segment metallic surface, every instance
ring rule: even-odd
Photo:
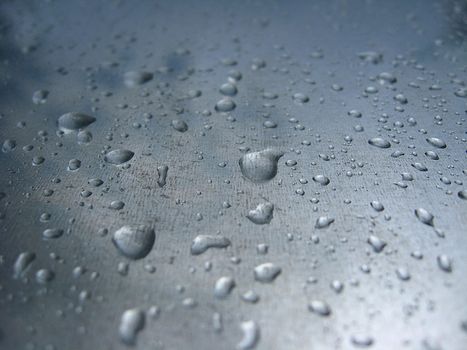
[[[18,1],[5,0],[0,5],[0,141],[16,140],[16,149],[0,153],[0,217],[0,349],[125,349],[118,332],[122,312],[135,307],[146,311],[146,321],[134,347],[141,349],[234,349],[242,338],[241,322],[254,320],[261,330],[256,349],[349,349],[359,347],[351,340],[362,334],[372,339],[371,349],[440,349],[461,350],[467,348],[467,202],[457,193],[466,188],[466,99],[454,94],[466,82],[466,4],[461,1]],[[157,237],[153,249],[146,258],[130,262],[111,243],[112,234],[123,225],[153,226]],[[273,180],[257,184],[243,177],[239,167],[242,146],[256,152],[271,147],[283,151]],[[78,145],[76,133],[57,134],[57,118],[71,110],[92,115],[97,121],[86,128],[94,137],[88,145]],[[219,91],[233,68],[241,73],[233,112],[218,113],[213,106],[223,97]],[[211,249],[197,256],[189,254],[193,239],[201,234],[226,236],[232,243],[227,249]],[[260,203],[274,203],[274,214],[270,224],[256,225],[245,216]],[[282,268],[281,274],[271,283],[255,282],[253,268],[268,261]],[[104,162],[105,151],[120,148],[135,152],[126,169]],[[13,266],[19,253],[27,251],[37,254],[24,278],[13,279]],[[140,70],[154,73],[153,79],[133,89],[124,85],[124,73]],[[223,299],[213,297],[216,281],[223,276],[233,277],[236,285],[229,296]],[[311,300],[324,300],[333,312],[324,317],[307,310]],[[413,212],[420,206],[434,215],[434,227],[422,223]],[[56,277],[45,285],[36,282],[35,272],[43,268],[51,269]],[[33,105],[32,94],[41,88],[51,91],[45,104]],[[359,52],[381,52],[383,61],[375,64],[359,58]],[[41,233],[48,228],[62,228],[65,234],[57,239],[44,240]],[[366,242],[372,234],[388,243],[379,254]],[[452,260],[452,272],[442,271],[436,260],[443,253]],[[240,296],[251,288],[261,297],[255,305],[243,301]],[[375,136],[391,141],[391,148],[383,149],[367,144]],[[391,72],[398,78],[395,84],[382,84],[376,77],[383,72]],[[448,146],[439,150],[426,142],[427,137],[440,137]],[[394,185],[406,171],[414,176],[405,189]],[[319,216],[336,219],[328,228],[314,228]],[[180,133],[171,126],[174,119],[185,120],[189,130]],[[166,185],[159,187],[159,166],[168,166]],[[81,168],[73,172],[66,170],[70,159],[81,159]],[[320,173],[330,178],[330,185],[323,186],[311,179]],[[298,103],[291,97],[298,92],[309,96],[308,103]],[[396,269],[405,268],[411,273],[408,281],[397,277]],[[87,183],[90,178],[101,178],[105,183],[96,189]],[[222,331],[213,326],[213,314],[222,315]],[[108,208],[112,200],[126,203],[121,211]],[[120,262],[130,263],[126,277],[117,271]],[[330,287],[335,279],[345,284],[340,294]],[[436,150],[440,159],[436,161],[424,156],[427,150]],[[268,244],[268,254],[257,254],[257,244]],[[369,205],[375,199],[385,206],[380,213]],[[152,318],[146,310],[155,304],[161,312]],[[429,169],[423,173],[410,165],[418,161]],[[403,105],[393,99],[401,92],[409,101]],[[36,155],[46,159],[39,167],[31,164]],[[377,94],[364,94],[367,86],[378,86]],[[347,115],[352,108],[362,112],[361,119]],[[278,99],[263,99],[264,91],[278,94]],[[87,271],[78,277],[72,272],[81,265]],[[43,212],[52,215],[47,223],[39,221]],[[266,119],[278,124],[276,128],[264,128]],[[410,255],[417,250],[424,254],[420,261]],[[201,90],[201,96],[191,99],[192,90]],[[86,198],[79,194],[86,189],[93,193]],[[354,130],[356,123],[365,127],[361,133]],[[287,166],[287,160],[296,160],[297,166]],[[28,144],[35,146],[30,152],[22,149]],[[439,180],[444,176],[451,180],[450,185]],[[399,149],[404,156],[390,156]]]

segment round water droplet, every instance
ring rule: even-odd
[[[229,97],[225,97],[218,101],[215,106],[215,110],[219,112],[228,112],[233,110],[236,106],[235,102],[230,98]]]
[[[172,120],[171,124],[174,129],[180,132],[185,132],[188,130],[188,126],[185,121],[178,119],[174,119],[176,120]]]
[[[148,226],[143,225],[135,226],[125,225],[114,233],[112,240],[117,249],[125,256],[131,259],[141,259],[148,255],[154,245],[155,239],[155,233],[153,229]]]
[[[278,161],[283,154],[283,152],[271,149],[266,149],[266,150],[255,152],[251,152],[246,154],[239,160],[239,164],[242,174],[251,181],[259,183],[264,182],[270,180],[276,176],[277,172],[277,165]]]

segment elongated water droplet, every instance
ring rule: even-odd
[[[269,283],[273,281],[281,272],[281,268],[276,265],[272,263],[268,262],[269,263],[264,263],[254,268],[254,274],[255,280],[256,280],[263,283]]]
[[[320,300],[312,300],[308,305],[308,310],[321,316],[329,316],[331,313],[331,309],[329,305],[324,301]]]
[[[121,317],[119,328],[119,335],[122,342],[127,345],[135,345],[137,338],[137,334],[144,329],[145,323],[145,315],[143,311],[139,309],[135,308],[124,311]]]
[[[218,279],[215,284],[214,290],[214,294],[216,298],[222,299],[227,297],[235,286],[235,282],[233,278],[228,276],[223,276]]]
[[[423,208],[419,208],[415,209],[415,214],[416,216],[420,221],[421,222],[427,225],[432,226],[434,225],[433,220],[434,220],[434,216],[429,212]]]
[[[379,137],[375,137],[368,140],[368,143],[373,146],[380,148],[390,148],[391,146],[390,142],[384,139]]]
[[[14,278],[18,279],[19,278],[23,276],[24,274],[28,269],[33,261],[35,260],[36,256],[34,253],[30,252],[23,252],[18,255],[18,256],[14,264],[13,269],[14,273],[13,274]]]
[[[129,150],[121,149],[117,149],[109,152],[105,155],[104,160],[108,163],[116,165],[119,165],[124,163],[132,159],[135,153]]]
[[[225,248],[231,245],[231,241],[225,237],[221,236],[207,235],[199,235],[193,240],[191,248],[191,255],[198,255],[203,253],[210,248]]]
[[[143,71],[129,71],[124,74],[124,83],[127,87],[132,88],[136,87],[145,83],[153,79],[153,74],[149,72]]]
[[[243,334],[242,340],[236,346],[238,350],[246,350],[253,349],[257,344],[259,340],[260,336],[260,328],[256,322],[249,320],[251,321],[245,321],[240,324],[240,328]]]
[[[64,114],[58,118],[58,126],[62,131],[67,132],[76,131],[80,129],[84,128],[96,121],[96,118],[82,113],[74,112],[70,112],[65,114]]]
[[[320,229],[329,227],[335,220],[334,218],[325,216],[321,216],[316,220],[315,227],[316,228]]]
[[[438,265],[440,269],[446,272],[452,272],[452,262],[450,258],[447,255],[443,254],[442,254],[437,257],[437,259]]]
[[[62,236],[64,232],[62,229],[56,228],[50,228],[43,231],[43,238],[46,239],[54,239],[58,238]]]
[[[446,148],[446,143],[442,140],[438,138],[434,137],[429,137],[431,138],[427,138],[426,141],[433,146],[439,148]]]
[[[168,166],[160,166],[158,167],[157,168],[158,178],[157,183],[159,187],[161,187],[165,186],[166,182],[166,179],[168,171]]]

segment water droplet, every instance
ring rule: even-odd
[[[243,334],[241,341],[237,344],[236,348],[239,350],[246,350],[253,349],[257,344],[259,340],[260,336],[260,328],[256,322],[249,320],[251,321],[247,321],[240,323],[240,328]]]
[[[81,161],[77,159],[71,159],[68,164],[68,168],[66,168],[70,171],[74,171],[78,170],[81,166]]]
[[[437,257],[437,262],[440,269],[446,272],[452,272],[452,262],[450,258],[447,255],[443,254],[442,254]]]
[[[64,114],[58,118],[58,126],[62,131],[67,132],[76,131],[80,129],[84,128],[96,121],[96,118],[82,113],[74,112],[70,112],[65,114]]]
[[[121,254],[131,259],[139,259],[143,258],[149,254],[155,242],[155,233],[153,229],[148,226],[143,225],[135,226],[126,225],[115,231],[112,241]]]
[[[192,241],[191,252],[192,255],[198,255],[203,253],[210,248],[226,248],[231,244],[230,240],[225,237],[221,236],[205,235],[199,235]]]
[[[334,218],[325,216],[321,216],[316,220],[315,227],[316,228],[320,229],[329,227],[335,220]]]
[[[356,118],[360,118],[362,117],[362,113],[360,111],[353,109],[354,110],[350,110],[346,113],[350,116]]]
[[[234,84],[230,83],[226,83],[222,85],[221,86],[219,90],[221,94],[228,96],[233,96],[237,94],[237,88]]]
[[[34,253],[30,252],[23,252],[18,255],[18,256],[15,261],[13,268],[13,277],[17,279],[23,276],[24,274],[28,269],[33,261],[35,260],[36,256]]]
[[[2,146],[2,150],[5,154],[6,153],[13,151],[16,147],[16,141],[10,139],[6,139],[8,140],[5,140]]]
[[[372,247],[374,251],[374,252],[379,253],[382,251],[387,244],[387,243],[382,240],[376,236],[372,235],[371,234],[367,241]]]
[[[329,305],[324,301],[320,300],[312,300],[308,305],[308,310],[321,316],[329,316],[331,313],[331,309]]]
[[[92,140],[92,133],[86,130],[82,130],[78,132],[77,136],[77,140],[78,144],[83,145],[89,144]]]
[[[373,146],[381,148],[390,148],[391,146],[390,142],[384,139],[379,137],[375,137],[368,140],[368,143]]]
[[[408,281],[411,277],[409,272],[406,268],[402,267],[396,269],[396,274],[399,279],[403,281]]]
[[[216,103],[215,108],[216,111],[219,112],[228,112],[233,110],[236,106],[235,102],[230,98],[228,97],[224,97]]]
[[[372,337],[366,334],[360,333],[359,333],[351,336],[351,341],[354,346],[359,347],[370,347],[373,343],[374,341]]]
[[[174,119],[176,120],[172,120],[171,124],[174,129],[180,132],[185,132],[188,130],[188,126],[185,121],[178,119]]]
[[[37,283],[41,284],[45,284],[53,280],[55,276],[55,273],[52,271],[48,269],[41,269],[36,272],[36,279]]]
[[[129,71],[124,74],[124,83],[127,87],[132,88],[136,87],[145,83],[153,79],[153,74],[149,72],[143,71]]]
[[[48,94],[49,96],[49,91],[45,90],[38,90],[34,92],[32,96],[32,102],[37,105],[41,104],[45,104],[47,100]]]
[[[247,291],[241,295],[242,300],[246,302],[251,303],[253,304],[258,302],[260,298],[260,296],[255,292],[251,290],[249,290]]]
[[[467,190],[462,190],[458,192],[458,197],[464,200],[467,200]]]
[[[370,202],[371,207],[375,210],[375,211],[380,212],[384,210],[384,207],[382,203],[378,201],[374,201]]]
[[[282,157],[283,153],[276,150],[270,149],[265,150],[256,152],[251,152],[246,154],[239,160],[239,164],[242,174],[251,181],[259,183],[260,182],[264,182],[270,180],[276,176],[277,172],[277,166],[278,160]]]
[[[317,175],[313,177],[313,181],[314,181],[324,186],[328,185],[330,182],[329,178],[323,175]]]
[[[129,150],[121,149],[117,149],[109,152],[105,155],[104,160],[108,163],[116,165],[119,165],[124,163],[132,159],[135,153]]]
[[[416,216],[420,221],[421,222],[427,225],[432,226],[434,225],[433,220],[434,220],[434,216],[429,212],[426,210],[422,208],[418,208],[414,210]]]
[[[267,224],[272,220],[273,216],[274,205],[270,203],[266,202],[267,203],[262,203],[258,204],[256,208],[252,210],[251,209],[247,215],[247,218],[254,223],[260,225]]]
[[[428,168],[423,164],[417,162],[412,164],[411,163],[412,167],[413,167],[419,171],[420,171],[424,172],[428,170]]]
[[[64,232],[62,229],[56,228],[51,228],[44,230],[42,235],[44,239],[54,239],[58,238],[62,236]]]
[[[270,283],[275,280],[275,279],[281,272],[281,268],[276,265],[272,263],[268,262],[269,263],[264,263],[255,267],[254,270],[254,274],[255,280],[256,280],[263,283]]]
[[[309,101],[309,97],[302,93],[295,93],[292,97],[295,102],[302,103],[307,103]]]
[[[235,282],[233,278],[227,276],[223,276],[218,279],[215,284],[214,293],[215,297],[221,299],[225,298],[230,294],[232,290],[235,286]]]
[[[157,168],[158,178],[157,183],[159,187],[161,187],[165,186],[166,182],[166,179],[168,171],[168,166],[160,166],[158,167]]]
[[[119,335],[122,342],[127,345],[136,345],[137,334],[142,331],[145,325],[145,315],[143,311],[139,309],[135,308],[124,311],[121,317],[119,328]]]
[[[433,146],[437,148],[446,148],[446,143],[442,140],[438,138],[434,137],[429,137],[431,138],[427,138],[426,141]]]

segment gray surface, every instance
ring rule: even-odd
[[[124,349],[117,332],[122,313],[128,308],[158,306],[162,312],[156,321],[147,316],[145,329],[137,337],[137,349],[234,349],[241,338],[240,321],[255,320],[262,332],[256,349],[352,349],[351,336],[360,333],[373,337],[372,349],[467,349],[467,293],[467,202],[457,195],[466,185],[466,99],[454,95],[466,79],[466,4],[461,1],[282,1],[164,1],[3,1],[0,5],[2,32],[0,43],[0,141],[16,139],[16,150],[0,154],[0,192],[7,194],[0,202],[0,349]],[[155,228],[157,239],[148,257],[130,263],[128,276],[118,274],[117,263],[127,261],[111,243],[112,233],[124,224],[148,224]],[[274,146],[286,152],[279,162],[277,177],[260,185],[243,178],[239,168],[240,146],[256,151]],[[90,145],[78,145],[75,134],[57,136],[57,117],[72,110],[94,115],[98,120],[87,128],[94,135]],[[237,86],[236,109],[227,114],[214,112],[214,104],[222,97],[218,90],[232,68],[244,74]],[[191,241],[198,235],[220,233],[233,243],[227,250],[212,249],[197,257],[190,254]],[[103,162],[103,147],[131,149],[135,154],[127,170]],[[275,262],[283,271],[272,284],[261,284],[253,279],[253,267],[265,262]],[[275,205],[271,223],[259,226],[246,219],[247,212],[266,200]],[[19,252],[34,252],[37,257],[23,279],[13,279],[13,265]],[[154,73],[154,79],[132,90],[123,84],[124,72],[143,69]],[[233,276],[237,286],[225,300],[214,299],[214,284],[220,276]],[[326,300],[333,312],[324,318],[307,310],[309,301]],[[433,213],[437,231],[417,220],[413,210],[421,207]],[[55,278],[44,286],[35,282],[35,272],[43,267],[55,271]],[[358,58],[360,51],[382,52],[384,61],[375,65]],[[51,91],[45,105],[33,105],[32,93],[40,88]],[[43,241],[42,230],[53,227],[67,230],[61,238]],[[366,242],[371,233],[388,243],[379,255]],[[398,83],[382,85],[372,78],[385,71],[394,72]],[[262,297],[255,306],[240,300],[240,294],[251,288]],[[435,258],[442,253],[452,258],[452,273],[441,271]],[[368,145],[368,139],[378,136],[391,141],[392,147],[386,150]],[[336,219],[328,229],[314,229],[316,218],[326,215]],[[160,189],[156,167],[169,165],[167,184]],[[190,128],[184,134],[172,129],[171,120],[184,119]],[[395,186],[404,171],[415,176],[406,189]],[[211,318],[216,311],[223,316],[223,332],[215,332]],[[424,140],[436,136],[447,142],[447,149],[436,149]],[[332,180],[327,187],[314,183],[311,177],[322,173]],[[83,164],[77,172],[66,171],[69,159],[79,158]],[[406,282],[397,278],[395,270],[406,266],[412,278]],[[291,96],[298,92],[308,95],[310,102],[297,105]],[[338,295],[329,286],[334,279],[344,283],[344,290]],[[254,58],[264,59],[267,67],[257,70],[250,69]],[[111,201],[122,200],[126,205],[120,212],[108,208]],[[269,253],[261,256],[255,251],[258,243],[269,244]],[[88,271],[79,278],[72,277],[75,266],[84,266]],[[99,176],[105,183],[94,189],[86,181]],[[386,209],[378,213],[369,205],[374,200],[381,201]],[[416,161],[427,165],[428,172],[419,172],[410,165]],[[41,155],[47,160],[40,166],[31,166],[32,157]],[[378,86],[378,94],[362,96],[368,85]],[[203,91],[199,98],[184,98],[192,88]],[[393,100],[398,92],[409,98],[405,106]],[[351,108],[362,111],[361,120],[346,115]],[[191,309],[182,305],[185,298],[193,298],[198,305]],[[264,129],[265,116],[279,125],[274,129]],[[441,159],[431,161],[424,153],[435,149]],[[277,100],[264,100],[263,91],[278,93]],[[298,131],[288,120],[293,117],[306,128]],[[425,255],[420,261],[409,256],[416,249]],[[78,300],[82,290],[91,292],[90,300]],[[39,221],[43,212],[52,214],[48,224]],[[225,57],[239,62],[233,67],[222,64]],[[396,159],[390,155],[398,149],[406,154]],[[358,123],[366,129],[358,134],[352,127]],[[81,190],[94,192],[88,199],[80,196]],[[295,168],[285,166],[286,160],[297,160]],[[29,153],[21,150],[27,143],[35,146]],[[368,275],[360,270],[364,263],[372,269]],[[332,83],[344,86],[342,91],[331,90]],[[334,156],[330,161],[321,160],[320,153]],[[442,175],[453,181],[449,186],[440,181]],[[203,270],[206,261],[213,262],[211,271]],[[103,227],[110,231],[105,237],[97,233]],[[406,122],[410,116],[417,120],[415,127]],[[386,124],[378,120],[384,112],[388,115]],[[48,198],[42,192],[50,188],[55,192]],[[152,113],[153,119],[145,121],[144,113]],[[111,69],[104,62],[119,63]],[[145,265],[157,268],[150,274]],[[428,89],[436,83],[442,90]],[[62,66],[68,74],[56,72]],[[408,86],[417,81],[419,89]]]

